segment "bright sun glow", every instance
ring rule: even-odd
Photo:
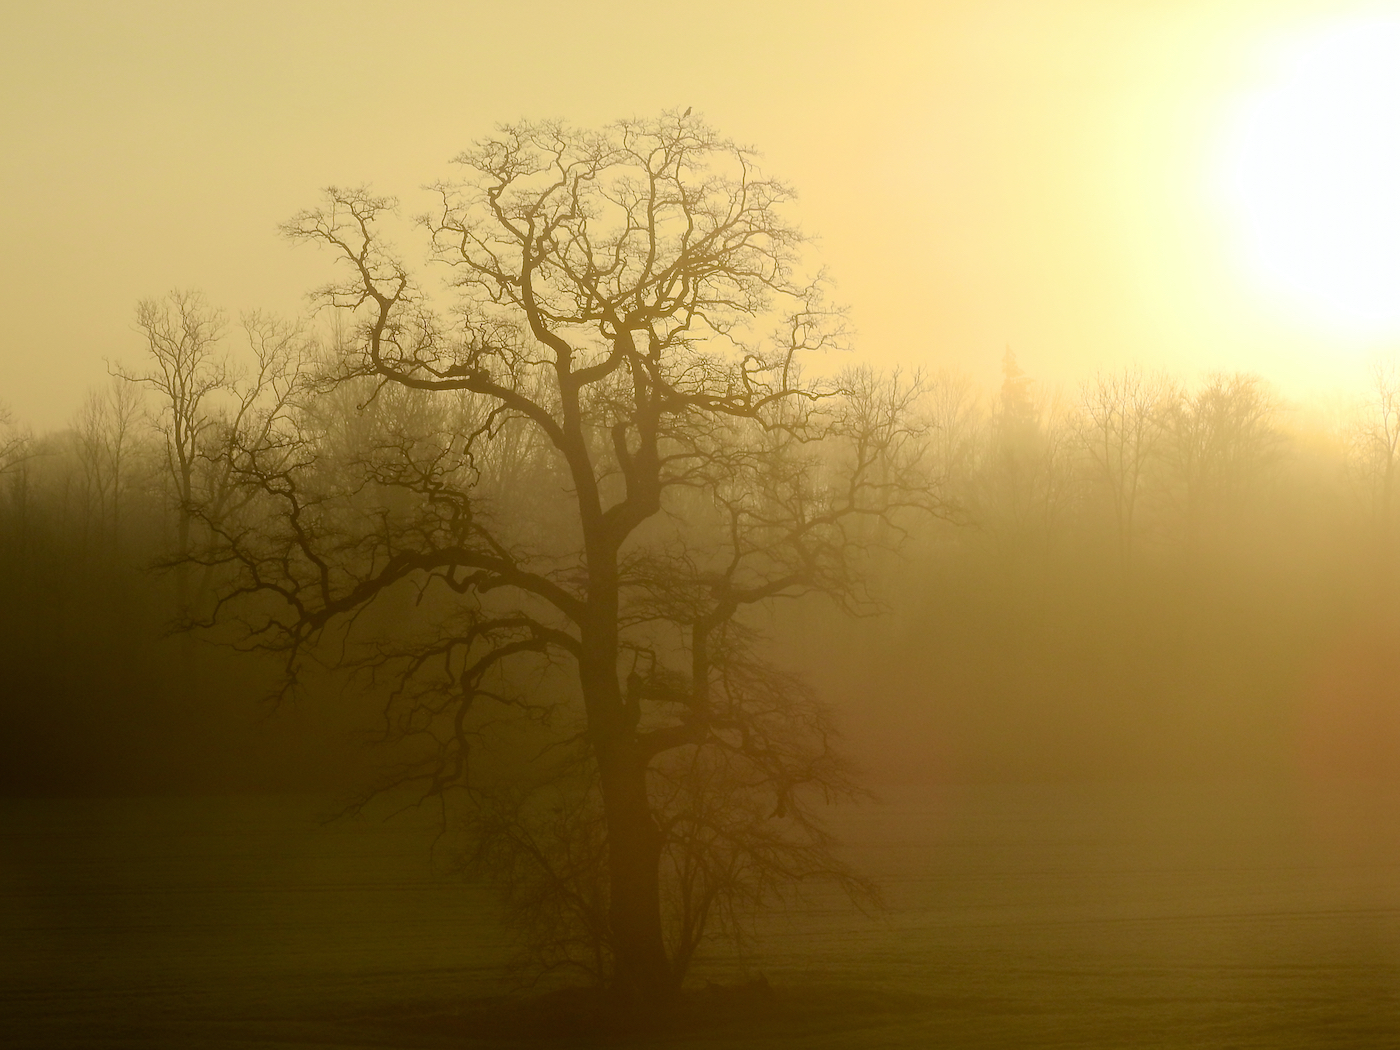
[[[1281,62],[1274,79],[1243,102],[1227,145],[1225,175],[1227,196],[1257,274],[1272,289],[1331,327],[1371,333],[1400,331],[1400,20],[1353,21],[1310,39]]]

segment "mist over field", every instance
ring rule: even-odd
[[[1396,676],[1389,584],[1394,546],[1376,414],[1384,388],[1326,425],[1254,377],[1209,376],[1194,388],[1134,372],[1100,375],[1053,399],[1008,360],[1004,386],[987,392],[952,374],[933,379],[925,408],[936,419],[934,472],[960,509],[954,519],[920,521],[900,550],[868,550],[868,615],[853,620],[819,599],[772,613],[772,657],[813,680],[875,801],[823,810],[850,865],[882,887],[885,910],[861,912],[820,884],[755,926],[742,955],[717,943],[697,960],[692,981],[742,987],[758,973],[777,990],[712,1037],[724,1045],[927,1045],[1111,1045],[1159,1032],[1157,1045],[1382,1046],[1396,1026]],[[382,741],[384,690],[321,669],[298,695],[271,704],[275,662],[167,633],[178,603],[173,571],[151,572],[176,530],[151,431],[126,436],[121,476],[112,466],[114,386],[99,389],[71,430],[41,436],[7,490],[4,521],[5,699],[6,891],[13,1024],[46,1045],[103,1045],[119,1031],[145,1045],[245,1045],[244,1038],[378,1040],[397,1046],[496,1045],[499,1039],[573,1040],[572,1019],[545,1030],[472,1012],[494,996],[519,994],[518,937],[482,875],[463,875],[460,838],[438,839],[439,811],[412,806],[414,791],[324,824],[403,756]],[[1163,399],[1154,415],[1130,528],[1119,521],[1092,424],[1103,395],[1137,382]]]
[[[871,550],[864,567],[868,601],[855,620],[817,599],[773,611],[774,658],[816,681],[867,777],[876,784],[1126,780],[1280,780],[1393,777],[1400,732],[1390,701],[1400,682],[1392,653],[1394,546],[1393,373],[1382,368],[1344,411],[1287,404],[1260,377],[1215,374],[1190,384],[1139,371],[1103,372],[1064,392],[1041,388],[1008,357],[1005,385],[987,392],[956,374],[935,374],[924,402],[935,447],[926,468],[948,499],[948,515],[898,524],[911,533],[897,550]],[[35,437],[34,452],[10,473],[4,506],[4,659],[17,688],[8,697],[5,772],[7,791],[25,794],[198,791],[349,790],[380,757],[364,742],[378,727],[375,689],[346,690],[332,672],[277,706],[262,700],[273,688],[274,663],[167,634],[176,615],[174,571],[151,571],[176,535],[156,434],[135,417],[124,435],[113,435],[120,385],[100,385],[70,430]],[[1150,393],[1134,475],[1105,458],[1103,430],[1133,391]]]
[[[153,2],[16,10],[0,67],[13,143],[0,172],[9,318],[0,343],[0,1039],[14,1046],[1390,1047],[1400,1042],[1400,201],[1400,7],[1291,2],[948,2],[921,8],[712,4],[700,11],[451,5],[192,8]]]
[[[773,613],[774,659],[807,673],[830,704],[866,778],[877,784],[1127,780],[1390,779],[1400,732],[1391,702],[1400,681],[1392,652],[1395,507],[1391,506],[1394,375],[1383,367],[1343,412],[1287,404],[1259,376],[1213,375],[1189,385],[1165,374],[1101,373],[1068,390],[1043,389],[1011,357],[1003,387],[988,391],[951,372],[932,377],[925,403],[935,447],[926,468],[949,499],[949,516],[901,523],[911,532],[897,551],[872,550],[864,567],[869,603],[854,620],[816,598]],[[176,534],[156,433],[137,417],[115,436],[118,385],[96,387],[71,429],[35,437],[32,454],[6,478],[3,641],[11,682],[3,775],[11,794],[88,794],[352,789],[380,757],[367,745],[380,711],[376,693],[311,682],[306,694],[271,705],[274,663],[167,633],[177,613],[174,570],[152,572]],[[1127,523],[1124,469],[1103,459],[1101,421],[1115,422],[1102,399],[1135,384],[1152,393]]]

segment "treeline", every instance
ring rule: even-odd
[[[1349,416],[1328,421],[1282,401],[1263,378],[1246,374],[1209,374],[1193,384],[1133,369],[1096,375],[1072,393],[1038,392],[1008,351],[1000,395],[989,405],[964,382],[945,378],[935,384],[934,415],[950,488],[973,522],[1007,555],[1064,552],[1077,547],[1112,553],[1111,567],[1126,592],[1139,571],[1169,564],[1195,571],[1223,554],[1235,560],[1241,539],[1251,548],[1278,538],[1268,521],[1308,506],[1326,518],[1334,539],[1369,542],[1379,553],[1393,545],[1393,490],[1400,425],[1400,380],[1386,367],[1376,370],[1373,390],[1357,402]]]
[[[0,735],[0,792],[37,794],[308,789],[355,780],[363,724],[330,704],[269,705],[277,666],[255,653],[237,653],[188,628],[214,601],[215,573],[183,561],[198,542],[197,508],[225,508],[238,500],[226,450],[245,432],[266,422],[269,403],[288,394],[291,363],[315,352],[315,344],[297,327],[250,314],[232,337],[224,316],[193,293],[177,293],[167,301],[142,303],[137,315],[150,353],[133,369],[121,369],[87,394],[66,429],[35,435],[7,416],[0,449],[0,701],[8,731]]]
[[[1400,454],[1400,375],[1383,365],[1349,411],[1330,418],[1285,402],[1258,376],[1216,373],[1192,382],[1134,369],[1100,372],[1073,390],[1053,391],[1023,373],[1008,352],[998,391],[943,373],[924,382],[917,412],[926,444],[920,466],[943,514],[892,519],[884,537],[908,530],[899,552],[871,551],[871,592],[887,613],[855,624],[808,604],[778,626],[779,659],[810,671],[874,779],[1017,779],[1139,776],[1386,775],[1400,751],[1400,675],[1392,665],[1397,458]],[[277,679],[274,658],[230,651],[180,628],[207,617],[219,592],[219,566],[190,563],[219,521],[237,521],[240,492],[229,449],[249,449],[292,420],[327,473],[430,460],[435,433],[498,425],[476,416],[469,395],[448,402],[348,381],[317,385],[333,334],[250,315],[237,329],[195,295],[175,295],[138,313],[150,356],[89,393],[65,431],[33,436],[7,423],[0,480],[0,668],[4,682],[3,789],[10,792],[208,790],[343,786],[364,775],[363,739],[374,731],[375,698],[330,673],[308,694],[275,709],[259,703]],[[500,513],[552,528],[551,487],[527,482],[542,467],[525,441],[492,440],[490,457],[470,461]]]
[[[1400,764],[1400,670],[1395,602],[1397,446],[1400,442],[1400,377],[1393,364],[1377,364],[1365,388],[1344,408],[1288,404],[1260,376],[1218,373],[1190,381],[1131,368],[1097,373],[1075,389],[1055,391],[1032,381],[1007,353],[1000,389],[988,395],[955,376],[935,380],[930,397],[938,464],[961,519],[915,535],[903,559],[884,565],[885,596],[893,615],[841,637],[813,632],[804,658],[824,667],[828,686],[861,713],[845,720],[869,766],[890,779],[1011,780],[1136,778],[1391,777]],[[828,658],[833,646],[864,656],[853,663]]]

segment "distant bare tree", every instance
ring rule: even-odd
[[[24,459],[31,442],[29,434],[15,425],[12,411],[7,404],[0,403],[0,474],[14,469]]]
[[[173,489],[178,524],[174,556],[181,619],[189,619],[195,599],[207,589],[210,575],[208,567],[193,594],[189,571],[194,542],[192,531],[195,521],[220,522],[242,492],[233,482],[233,449],[257,448],[267,440],[297,391],[308,346],[301,326],[253,312],[241,320],[248,347],[245,361],[235,362],[221,343],[227,326],[223,312],[211,307],[199,292],[177,289],[161,300],[145,299],[137,306],[137,325],[146,337],[149,361],[143,370],[118,366],[114,372],[124,381],[151,389],[159,402],[158,422],[165,439],[167,475]]]
[[[1400,466],[1400,367],[1394,359],[1374,361],[1371,368],[1369,387],[1360,412],[1352,424],[1348,438],[1349,465],[1368,495],[1377,535],[1387,552],[1393,544],[1395,532],[1394,506]]]
[[[1136,519],[1145,473],[1162,443],[1165,410],[1170,401],[1171,388],[1165,377],[1144,375],[1139,369],[1129,369],[1116,373],[1100,373],[1081,387],[1079,401],[1079,437],[1088,456],[1094,483],[1109,495],[1114,521],[1120,571],[1125,582],[1131,581]]]
[[[979,407],[978,394],[969,376],[942,371],[931,380],[924,402],[930,417],[929,468],[942,492],[959,495],[965,503],[975,469],[980,442],[985,439],[983,417]]]
[[[1167,430],[1163,447],[1170,476],[1170,494],[1183,523],[1185,547],[1191,555],[1198,551],[1207,525],[1240,505],[1241,497],[1261,480],[1281,453],[1283,437],[1278,425],[1279,399],[1262,379],[1252,374],[1215,374],[1208,376],[1196,391],[1178,391],[1164,414]]]
[[[96,514],[98,535],[109,532],[112,548],[120,548],[123,494],[130,481],[130,469],[137,439],[137,429],[143,413],[141,393],[134,385],[118,380],[98,390],[90,391],[78,413],[74,428],[77,456],[83,475],[87,498]]]
[[[165,438],[167,466],[177,512],[176,554],[180,564],[176,571],[180,616],[186,619],[191,611],[188,560],[192,549],[191,532],[196,502],[196,476],[205,442],[217,419],[215,402],[229,381],[228,363],[218,344],[226,325],[223,313],[209,306],[200,292],[176,289],[163,300],[145,299],[137,305],[136,321],[147,342],[149,365],[140,371],[118,366],[115,371],[122,379],[149,387],[157,396],[160,427]]]
[[[1069,405],[1054,391],[1039,390],[1021,368],[1010,348],[1003,357],[1003,384],[983,450],[977,497],[980,521],[1002,541],[1005,554],[1029,546],[1043,552],[1049,549],[1076,499],[1077,479],[1073,422]]]
[[[32,435],[15,424],[12,412],[8,405],[0,402],[0,481],[5,482],[6,495],[15,507],[14,517],[19,546],[23,547],[27,532],[29,497],[29,479],[25,464],[33,453],[34,443]]]

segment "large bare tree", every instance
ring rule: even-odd
[[[508,762],[481,751],[495,709],[578,729],[548,804],[523,820],[524,788],[514,788],[515,811],[494,807],[493,863],[553,880],[553,892],[524,897],[538,919],[550,901],[590,929],[601,975],[634,1002],[662,1002],[675,994],[707,922],[792,880],[826,873],[850,883],[811,809],[817,796],[852,790],[827,712],[803,684],[768,659],[758,609],[817,591],[852,609],[862,604],[854,523],[936,504],[916,483],[922,436],[910,410],[918,388],[853,371],[812,382],[802,361],[843,342],[842,316],[826,303],[822,274],[802,269],[802,235],[788,216],[792,191],[760,173],[754,156],[686,113],[589,131],[549,122],[507,126],[457,158],[463,178],[437,186],[438,207],[423,220],[436,259],[448,268],[454,301],[444,309],[379,233],[395,202],[365,190],[336,189],[285,226],[290,237],[329,249],[341,274],[325,298],[354,317],[353,332],[294,422],[231,458],[250,496],[243,513],[210,524],[219,540],[200,558],[229,574],[217,616],[244,624],[246,644],[282,651],[291,678],[314,654],[364,666],[389,685],[387,726],[430,743],[408,770],[434,796],[510,784]]]

